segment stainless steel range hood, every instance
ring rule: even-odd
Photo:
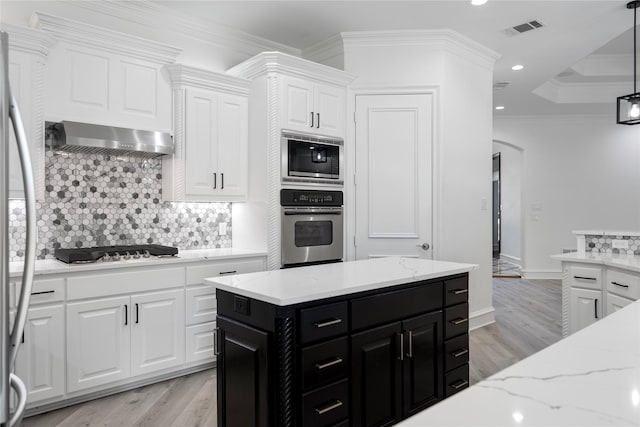
[[[45,129],[47,146],[53,149],[69,152],[93,154],[105,154],[151,158],[174,153],[174,144],[170,134],[156,131],[139,130],[67,121],[63,121],[59,123],[45,122]]]

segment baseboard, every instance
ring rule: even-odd
[[[481,310],[479,310],[469,314],[469,330],[476,329],[490,324],[495,323],[495,310],[492,306]]]
[[[562,279],[562,271],[560,270],[557,271],[553,270],[532,270],[528,269],[521,271],[522,275],[522,278],[527,279],[534,279],[532,280],[541,279]]]
[[[502,253],[500,253],[500,259],[504,261],[511,262],[509,263],[515,264],[521,267],[521,258]]]

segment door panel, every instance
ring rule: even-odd
[[[425,94],[410,95],[369,95],[356,97],[356,213],[356,259],[364,259],[374,257],[395,255],[431,258],[431,251],[418,253],[417,246],[426,243],[431,244],[432,228],[432,96]]]
[[[572,333],[593,323],[602,317],[602,291],[570,288],[570,328]]]
[[[219,95],[219,123],[218,127],[219,145],[217,164],[217,170],[220,174],[219,190],[221,194],[230,195],[246,195],[247,179],[248,112],[248,101],[246,97],[242,97],[230,95]]]
[[[185,126],[186,148],[186,165],[186,193],[190,195],[213,195],[218,184],[219,176],[214,177],[217,152],[217,95],[211,92],[199,90],[187,89],[186,94],[186,114],[187,118]]]
[[[313,130],[311,126],[311,114],[313,111],[313,84],[304,80],[291,77],[283,77],[283,92],[284,110],[282,115],[283,119],[283,128],[287,129],[298,130],[309,132]],[[315,124],[315,115],[314,117],[314,126]]]
[[[323,85],[317,84],[314,96],[316,121],[319,121],[318,131],[323,134],[344,137],[345,108],[345,100],[344,89]]]

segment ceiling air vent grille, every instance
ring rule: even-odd
[[[508,28],[504,32],[508,35],[512,36],[524,33],[533,30],[541,28],[544,26],[539,20],[533,20]]]
[[[493,85],[493,91],[505,89],[511,82],[495,82]]]

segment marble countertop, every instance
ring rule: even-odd
[[[166,265],[204,261],[208,261],[261,256],[267,256],[266,252],[248,250],[232,248],[217,249],[179,250],[178,257],[164,258],[144,258],[118,261],[116,262],[100,262],[85,264],[66,264],[60,261],[53,259],[37,260],[35,264],[35,275],[59,274],[91,271],[116,269],[134,267],[140,267],[156,265]],[[12,262],[9,266],[10,277],[22,277],[23,262]]]
[[[398,424],[399,427],[450,426],[604,426],[616,425],[640,426],[640,300],[585,328],[520,362],[490,377],[436,405]]]
[[[411,258],[390,257],[373,259],[261,272],[205,279],[205,282],[220,289],[273,304],[283,306],[387,287],[414,281],[430,279],[467,272],[477,268],[477,265]]]
[[[597,264],[620,268],[636,272],[640,272],[640,256],[634,255],[629,255],[607,254],[587,252],[583,254],[576,252],[561,254],[551,256],[552,259],[560,261]]]

